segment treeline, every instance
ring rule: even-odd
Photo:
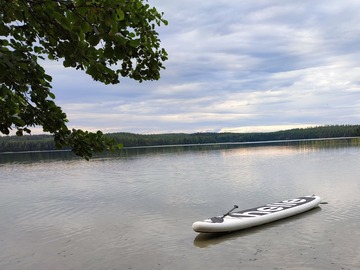
[[[122,143],[124,147],[137,147],[148,146],[171,145],[197,144],[220,143],[243,142],[269,141],[280,140],[314,139],[325,138],[348,137],[360,136],[360,125],[335,125],[333,126],[322,126],[316,127],[286,130],[285,131],[253,133],[199,133],[187,134],[183,133],[155,134],[145,135],[129,133],[113,133],[105,135],[115,139],[117,143]],[[49,135],[22,136],[24,137],[10,136],[0,137],[0,152],[38,151],[57,150],[53,142],[53,137]]]
[[[128,133],[114,133],[109,136],[115,138],[117,142],[121,143],[126,147],[166,145],[200,144],[211,143],[249,142],[262,141],[285,140],[308,139],[328,138],[345,137],[353,137],[360,136],[360,125],[336,125],[332,126],[323,126],[307,128],[295,129],[274,132],[244,133],[198,133],[188,134],[182,133],[156,134],[144,135]]]
[[[0,136],[0,152],[11,152],[32,151],[45,151],[56,150],[53,136],[49,135],[25,135],[20,137],[18,136]]]

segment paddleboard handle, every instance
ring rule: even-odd
[[[237,205],[233,205],[235,206],[229,211],[225,214],[224,214],[221,216],[214,217],[210,218],[213,223],[222,223],[224,221],[224,217],[225,217],[230,214],[233,210],[237,209],[238,207]]]
[[[236,205],[234,205],[234,207],[232,209],[222,216],[223,217],[224,217],[228,215],[233,211],[239,207]]]

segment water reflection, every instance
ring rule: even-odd
[[[66,150],[64,151],[40,151],[12,153],[0,153],[0,164],[11,163],[31,163],[45,161],[57,161],[73,159],[77,159],[80,157],[76,157],[71,151]]]
[[[73,269],[281,269],[356,269],[359,261],[360,229],[359,224],[360,212],[359,183],[360,167],[360,149],[358,140],[338,140],[339,146],[333,142],[305,142],[258,145],[227,145],[141,149],[125,149],[113,155],[98,156],[88,162],[73,156],[70,152],[57,155],[53,153],[43,155],[39,153],[0,155],[0,269],[12,270],[23,269],[29,270],[48,269],[56,270]],[[235,204],[245,209],[266,203],[315,193],[330,203],[307,213],[251,229],[223,235],[198,235],[192,231],[191,225],[194,221],[225,212]]]
[[[192,145],[171,145],[147,147],[134,147],[124,148],[114,152],[95,154],[93,158],[104,158],[125,157],[123,158],[138,157],[144,155],[179,154],[181,153],[192,152],[221,150],[224,155],[233,153],[225,150],[238,150],[238,153],[248,153],[253,151],[258,148],[262,149],[267,146],[268,146],[266,154],[270,155],[282,153],[283,154],[288,152],[283,151],[284,149],[296,151],[303,151],[307,152],[312,151],[317,151],[320,149],[331,149],[351,147],[356,147],[360,146],[360,138],[336,138],[332,139],[289,140],[277,141],[246,142],[230,143],[215,143]],[[58,151],[43,151],[11,153],[0,153],[0,164],[4,163],[19,162],[50,161],[74,159],[80,159],[75,154],[68,150]],[[281,148],[273,147],[275,146],[281,146]]]

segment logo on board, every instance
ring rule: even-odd
[[[249,209],[238,212],[231,213],[228,217],[238,218],[241,217],[247,218],[248,217],[254,217],[266,215],[272,213],[283,211],[306,203],[311,201],[315,198],[313,197],[302,197],[294,199],[286,200],[280,202],[267,204],[263,206],[251,209]]]

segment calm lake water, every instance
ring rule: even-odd
[[[104,269],[323,269],[360,269],[360,140],[346,140],[254,145],[229,145],[198,147],[182,147],[126,150],[114,157],[99,157],[88,162],[74,157],[67,153],[0,154],[0,270],[23,269],[29,270]],[[228,234],[198,234],[192,231],[191,225],[195,221],[227,212],[235,203],[241,208],[250,208],[269,203],[317,193],[327,203],[307,213],[255,228]]]

